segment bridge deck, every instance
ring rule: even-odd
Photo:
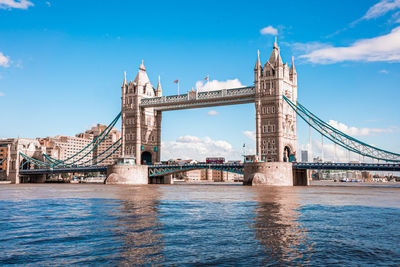
[[[360,163],[318,163],[297,162],[293,163],[293,169],[303,169],[326,170],[348,170],[371,171],[389,171],[400,172],[400,164],[382,164]],[[149,165],[149,176],[158,176],[176,172],[180,172],[198,169],[210,169],[227,171],[237,173],[243,173],[244,163],[239,163],[231,164],[225,163],[227,164],[190,164],[158,165]],[[105,172],[108,168],[105,166],[91,166],[89,167],[59,168],[53,169],[35,169],[21,170],[18,172],[22,175],[30,175],[49,174],[75,172],[77,173],[92,172]]]
[[[323,163],[301,162],[293,163],[293,168],[302,169],[306,169],[329,170],[350,170],[371,171],[400,171],[400,164],[385,164],[363,163]]]

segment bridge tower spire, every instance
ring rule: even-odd
[[[280,55],[280,50],[276,40],[275,40],[271,54],[262,71],[258,71],[258,62],[257,60],[255,71],[255,90],[256,94],[255,98],[256,114],[256,149],[258,158],[263,161],[274,162],[281,162],[294,160],[297,147],[296,122],[296,113],[284,103],[283,96],[284,95],[291,99],[293,102],[297,102],[297,81],[293,61],[290,73],[288,64],[284,64]]]
[[[156,90],[156,95],[157,97],[161,97],[162,95],[162,88],[160,80],[160,76],[158,76],[158,82]]]
[[[161,112],[154,110],[154,108],[144,108],[140,106],[141,100],[144,98],[154,98],[158,93],[152,85],[148,77],[143,61],[142,61],[140,65],[136,76],[133,82],[131,80],[123,93],[121,107],[122,105],[122,141],[123,147],[122,152],[122,156],[133,157],[136,159],[136,164],[141,164],[145,162],[149,164],[160,161],[160,151],[159,149],[161,141]],[[161,88],[161,84],[159,84],[159,88]]]

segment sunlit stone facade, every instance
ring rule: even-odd
[[[150,82],[144,64],[142,63],[134,80],[127,83],[126,74],[125,75],[122,87],[121,107],[122,127],[122,157],[134,157],[136,160],[136,164],[148,164],[160,161],[161,129],[161,119],[162,115],[161,111],[157,111],[152,108],[140,108],[141,99],[158,97],[162,96],[162,90],[160,80],[158,82],[156,90]]]
[[[268,162],[278,162],[294,160],[297,143],[296,126],[296,112],[283,100],[283,94],[293,102],[297,102],[297,75],[293,61],[290,70],[287,63],[284,64],[280,55],[280,49],[275,40],[273,50],[269,59],[262,68],[259,53],[257,59],[254,72],[256,119],[256,148],[257,154],[260,160]]]

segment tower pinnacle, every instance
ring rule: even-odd
[[[160,76],[158,76],[158,82],[156,90],[156,95],[157,97],[161,97],[162,95],[162,88],[160,80]]]
[[[257,49],[257,59],[255,67],[255,70],[257,70],[261,68],[260,55],[259,49],[258,51]]]
[[[126,85],[127,85],[126,72],[127,71],[124,71],[124,75],[123,86]]]
[[[140,69],[145,70],[147,70],[145,68],[143,58],[140,65]]]
[[[292,55],[292,62],[289,74],[291,75],[296,74],[297,74],[294,63],[294,58]]]
[[[280,55],[279,47],[277,43],[277,37],[275,37],[275,41],[274,43],[273,50],[270,57],[268,61],[273,65],[283,65],[283,62]]]

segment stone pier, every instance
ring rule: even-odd
[[[291,163],[283,162],[253,162],[249,163],[244,163],[244,178],[243,185],[260,185],[283,186],[293,186],[293,172]]]
[[[134,162],[136,161],[132,158],[120,158],[116,163],[107,167],[107,177],[104,183],[107,184],[149,184],[148,171],[148,165],[136,165]]]

